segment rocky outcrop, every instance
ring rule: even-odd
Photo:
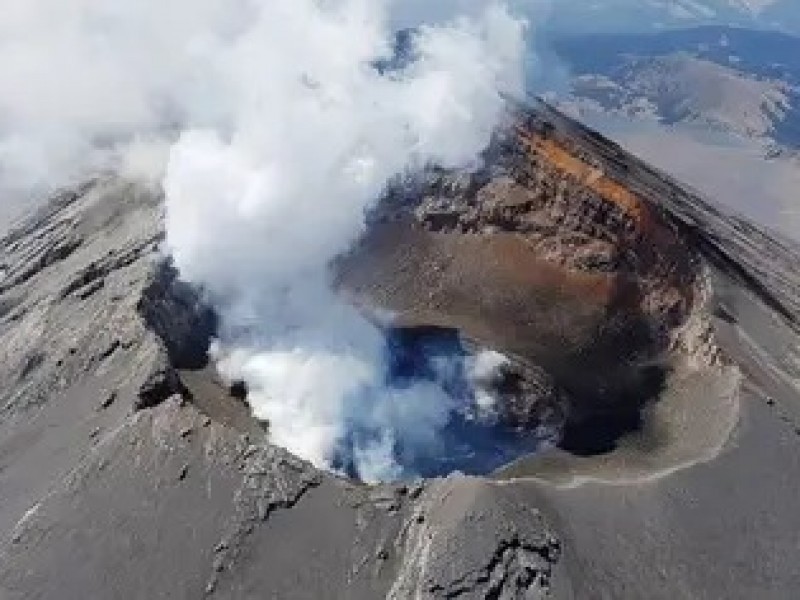
[[[453,478],[438,483],[426,492],[417,506],[405,535],[405,558],[395,582],[386,598],[393,600],[409,598],[430,599],[460,598],[471,599],[525,600],[548,597],[553,565],[560,557],[560,544],[547,526],[538,510],[522,502],[507,490],[499,489],[484,481],[459,478]]]
[[[213,310],[203,299],[200,291],[179,279],[177,270],[166,260],[161,260],[155,269],[151,271],[137,307],[148,328],[154,332],[166,347],[171,363],[176,369],[200,369],[208,363],[208,351],[211,341],[217,330],[217,318]]]
[[[173,396],[183,397],[189,395],[181,380],[177,370],[172,364],[167,353],[159,346],[151,363],[150,369],[138,390],[134,407],[137,411],[155,407]]]
[[[241,483],[234,495],[234,510],[228,531],[214,549],[213,573],[206,585],[206,593],[211,594],[218,589],[220,577],[226,573],[234,575],[236,562],[246,550],[248,536],[252,535],[259,523],[264,523],[275,511],[292,509],[310,489],[317,487],[322,483],[323,475],[311,465],[274,446],[261,446],[249,445],[242,451],[240,469],[243,476]]]

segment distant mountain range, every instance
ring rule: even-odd
[[[722,26],[708,26],[683,30],[673,30],[656,33],[567,35],[556,40],[552,47],[570,71],[569,97],[583,109],[607,112],[628,117],[654,119],[669,125],[681,123],[697,124],[739,135],[763,139],[788,148],[800,149],[800,38],[774,31],[756,30]]]

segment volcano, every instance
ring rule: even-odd
[[[0,239],[0,596],[4,598],[561,598],[792,597],[798,585],[796,477],[800,472],[800,247],[719,207],[542,102],[510,105],[507,124],[497,132],[480,169],[468,172],[433,168],[393,184],[367,218],[368,226],[356,245],[332,264],[337,292],[386,329],[397,378],[425,376],[438,353],[469,358],[488,351],[503,356],[503,367],[488,379],[495,405],[489,426],[465,419],[451,426],[453,461],[428,463],[419,480],[369,485],[347,476],[321,471],[270,442],[270,425],[251,416],[244,382],[223,382],[207,357],[218,326],[217,314],[159,253],[164,234],[161,194],[115,175],[101,176],[55,195]]]

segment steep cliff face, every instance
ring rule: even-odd
[[[659,207],[612,176],[601,160],[557,132],[552,123],[539,114],[519,110],[512,127],[500,133],[485,156],[486,164],[474,173],[429,172],[422,180],[391,191],[372,217],[372,225],[359,246],[339,264],[340,285],[366,305],[394,311],[401,322],[452,327],[477,344],[508,353],[530,367],[545,371],[564,395],[529,395],[528,416],[540,411],[543,421],[555,412],[567,413],[567,429],[618,420],[620,428],[637,427],[639,410],[661,391],[678,334],[702,295],[701,258],[679,230],[662,215]],[[519,425],[512,417],[520,411],[509,411],[511,427]]]
[[[336,264],[340,289],[366,310],[394,311],[394,331],[455,332],[467,350],[497,349],[511,358],[494,385],[505,427],[525,433],[545,423],[559,430],[560,448],[549,448],[485,477],[452,477],[371,487],[317,470],[269,442],[269,430],[249,415],[238,391],[223,386],[205,355],[217,321],[198,292],[183,284],[158,250],[163,231],[159,194],[114,178],[102,178],[58,196],[0,240],[0,592],[2,598],[258,598],[409,598],[734,597],[768,591],[787,598],[800,583],[796,555],[796,475],[800,475],[800,365],[798,248],[714,207],[545,105],[515,108],[513,127],[499,134],[483,168],[473,173],[433,172],[389,191],[356,249]],[[742,522],[756,523],[760,535],[739,536]]]

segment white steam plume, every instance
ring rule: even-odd
[[[502,93],[520,93],[523,54],[522,25],[494,3],[477,18],[455,20],[448,25],[420,28],[414,39],[415,61],[399,71],[382,74],[374,67],[375,59],[391,57],[394,40],[386,2],[347,0],[323,7],[311,1],[266,4],[235,43],[209,51],[208,62],[228,76],[226,92],[232,104],[230,127],[186,131],[173,149],[166,179],[169,244],[182,275],[205,286],[222,307],[224,330],[219,354],[221,370],[231,378],[243,378],[250,386],[249,400],[256,415],[269,421],[274,441],[319,465],[332,465],[343,454],[364,479],[394,478],[421,455],[436,456],[439,433],[454,408],[452,399],[432,383],[422,383],[401,390],[388,387],[382,334],[330,290],[328,267],[333,258],[347,250],[363,229],[365,212],[377,200],[390,178],[431,162],[448,167],[474,165],[504,112]]]
[[[111,165],[164,175],[168,244],[183,277],[207,288],[224,321],[216,356],[226,376],[247,380],[254,413],[269,420],[275,441],[325,467],[345,456],[364,479],[399,477],[420,456],[436,456],[439,430],[447,423],[454,401],[430,382],[399,390],[388,385],[382,334],[330,290],[328,263],[351,245],[364,228],[364,215],[393,177],[432,162],[451,168],[474,165],[503,114],[502,95],[523,93],[523,23],[512,17],[501,2],[463,2],[464,14],[436,10],[436,24],[424,25],[435,4],[381,0],[145,0],[138,2],[98,2],[94,0],[0,0],[0,191],[30,189]],[[414,61],[398,70],[380,73],[374,62],[392,55],[398,25],[415,27]],[[166,166],[160,159],[164,144],[171,146]]]

